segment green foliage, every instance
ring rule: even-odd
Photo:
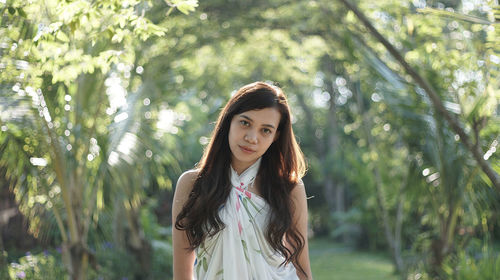
[[[9,272],[10,279],[31,279],[35,280],[50,279],[69,279],[60,259],[53,255],[46,252],[41,253],[32,255],[28,253],[26,256],[20,258],[17,263],[11,263],[8,268]]]
[[[496,253],[490,251],[478,258],[470,256],[463,251],[461,251],[453,260],[445,263],[443,269],[447,278],[460,280],[475,279],[496,279],[500,277],[500,256]]]
[[[171,4],[169,5],[175,6],[178,10],[187,15],[188,14],[191,12],[195,11],[195,8],[198,7],[198,0],[171,0]],[[167,4],[169,2],[166,0]]]
[[[490,248],[483,248],[483,250],[476,251],[469,248],[463,249],[447,258],[443,265],[440,277],[443,279],[454,279],[461,280],[476,279],[480,280],[497,279],[500,275],[500,257],[497,252],[496,252]],[[416,264],[416,266],[409,266],[408,279],[423,279],[421,280],[435,279],[428,273],[425,272],[429,270],[421,263]],[[480,240],[479,243],[483,243]]]
[[[142,227],[147,238],[151,242],[152,250],[152,258],[151,279],[159,279],[173,277],[173,253],[171,241],[171,235],[172,231],[170,227],[166,227],[159,224],[156,217],[153,212],[153,203],[141,209],[141,221]]]
[[[384,234],[383,216],[387,214],[389,232],[395,233],[399,227],[405,264],[423,277],[433,277],[430,265],[434,246],[446,244],[443,266],[457,275],[478,274],[478,267],[487,271],[494,257],[472,258],[470,254],[460,255],[471,238],[498,237],[499,194],[491,186],[478,165],[428,99],[380,44],[367,34],[354,15],[337,1],[195,1],[191,0],[159,1],[51,1],[6,1],[5,8],[0,8],[0,164],[24,214],[29,217],[32,234],[56,244],[72,238],[71,220],[85,221],[76,228],[86,230],[81,235],[95,255],[98,264],[94,274],[112,278],[135,275],[140,269],[128,249],[142,237],[153,247],[151,278],[156,279],[171,275],[170,216],[171,199],[176,180],[182,171],[194,167],[210,138],[216,116],[235,88],[256,80],[277,81],[283,86],[292,107],[295,132],[309,162],[309,173],[304,179],[308,193],[311,225],[316,235],[327,235],[371,249],[390,248],[390,242]],[[500,10],[491,0],[471,9],[461,1],[388,1],[357,1],[358,6],[419,74],[427,79],[494,169],[500,171],[498,148],[500,128],[498,114],[499,87],[498,32],[493,23]],[[70,200],[78,202],[73,213],[67,212],[73,204],[63,198],[66,192],[74,195]],[[115,240],[113,249],[104,246],[106,240]],[[384,273],[393,268],[384,262]],[[461,265],[468,262],[474,265],[466,269]]]
[[[171,240],[162,239],[162,240],[152,240],[153,253],[152,268],[151,275],[152,279],[157,279],[173,277],[173,253],[172,249]]]
[[[349,238],[349,240],[344,240],[344,242],[349,242],[353,243],[358,241],[360,237],[361,233],[361,229],[359,225],[362,221],[362,212],[356,208],[352,208],[345,212],[336,212],[332,214],[332,221],[333,225],[329,226],[333,229],[330,234],[333,239],[337,239],[343,235],[347,235]]]
[[[164,177],[164,168],[151,168],[153,154],[158,165],[170,163],[175,167],[176,159],[168,153],[159,153],[165,148],[160,141],[163,134],[153,135],[156,131],[153,120],[162,112],[162,107],[150,106],[149,94],[142,85],[142,66],[134,64],[144,47],[166,35],[167,28],[163,27],[166,9],[160,19],[152,20],[153,2],[129,1],[101,1],[93,3],[86,1],[50,1],[36,2],[10,1],[2,11],[0,31],[2,48],[1,67],[2,92],[0,103],[2,132],[0,136],[2,153],[0,163],[20,205],[21,211],[30,218],[31,230],[37,238],[40,229],[57,227],[63,247],[64,264],[73,268],[74,278],[85,278],[87,258],[93,259],[93,252],[85,249],[99,242],[98,220],[112,209],[117,213],[124,213],[126,223],[117,223],[113,229],[118,248],[125,248],[128,243],[137,252],[147,250],[148,242],[141,239],[141,228],[137,220],[147,184],[154,182],[162,189],[172,188],[172,179]],[[119,258],[112,258],[128,250],[121,249],[119,253],[97,258],[108,259],[110,264],[102,266],[104,272],[115,271]],[[184,13],[193,11],[197,1],[176,1],[175,6]],[[130,271],[138,270],[129,265]],[[87,244],[89,237],[93,243]],[[84,250],[69,248],[78,247]]]
[[[117,279],[132,278],[135,274],[140,273],[140,268],[137,262],[131,254],[124,249],[117,247],[113,244],[108,242],[104,244],[101,248],[96,251],[96,256],[98,265],[97,269],[91,270],[89,274],[90,278],[97,279]]]

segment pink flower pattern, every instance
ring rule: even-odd
[[[228,279],[242,279],[246,280],[267,279],[298,280],[295,270],[294,265],[279,266],[285,259],[280,255],[275,253],[271,246],[266,242],[263,229],[267,226],[267,217],[269,213],[269,207],[263,198],[247,190],[247,188],[252,186],[259,168],[260,160],[239,175],[231,168],[231,183],[233,189],[225,205],[231,207],[220,207],[221,218],[227,226],[213,238],[206,240],[204,244],[197,249],[195,268],[197,279],[209,280]]]

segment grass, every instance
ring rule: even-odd
[[[309,242],[312,273],[315,280],[398,280],[398,276],[394,274],[394,267],[389,257],[382,254],[356,251],[349,247],[323,239],[314,239]]]

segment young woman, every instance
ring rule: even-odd
[[[280,88],[260,81],[241,87],[229,101],[220,114],[211,139],[197,168],[183,173],[177,183],[173,205],[173,226],[174,279],[225,279],[229,280],[252,279],[262,280],[271,279],[312,279],[308,254],[306,193],[301,178],[305,172],[305,162],[292,130],[290,110],[285,96]]]

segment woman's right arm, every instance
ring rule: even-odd
[[[187,249],[190,245],[185,231],[182,231],[175,228],[176,219],[187,200],[191,192],[198,172],[193,169],[182,174],[178,180],[175,191],[172,207],[172,232],[173,254],[173,275],[175,280],[193,280],[193,269],[195,258],[195,251]]]

